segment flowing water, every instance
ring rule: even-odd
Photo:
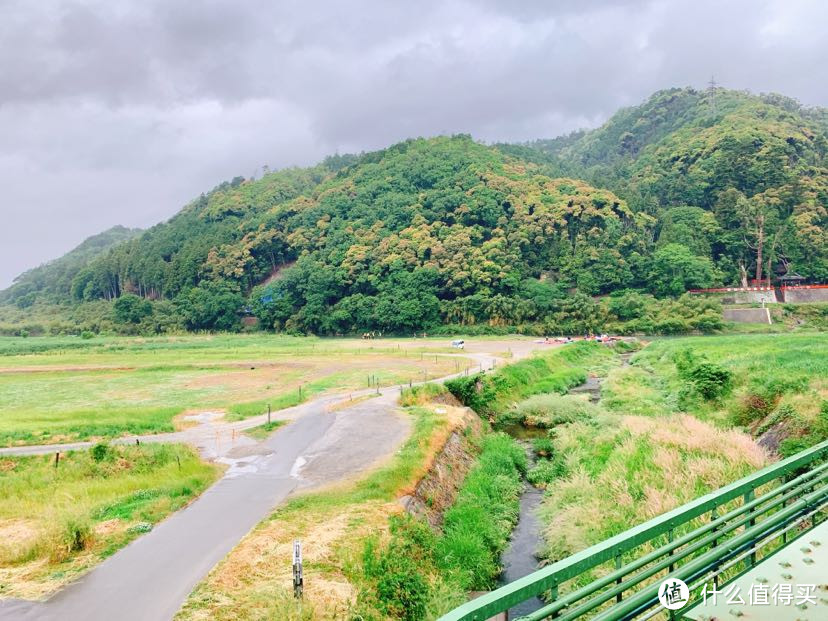
[[[520,507],[519,520],[512,534],[509,545],[501,558],[503,569],[499,582],[501,586],[514,581],[531,573],[538,569],[538,560],[535,554],[542,543],[537,511],[543,497],[543,491],[525,481],[525,489],[520,498]],[[514,425],[503,430],[523,442],[527,450],[528,468],[532,467],[534,458],[528,439],[545,435],[545,431],[527,428],[522,425]],[[596,402],[600,400],[602,379],[590,376],[585,383],[570,390],[570,394],[588,394],[591,401]],[[535,597],[509,609],[508,619],[516,619],[540,609],[545,603],[539,598]],[[632,354],[621,354],[622,362],[626,367]]]
[[[519,520],[511,536],[509,545],[501,559],[503,570],[499,580],[500,585],[510,583],[535,571],[538,567],[538,560],[535,553],[541,542],[540,526],[536,513],[543,496],[543,491],[525,481],[525,488],[520,498]],[[535,597],[519,604],[509,610],[508,619],[516,619],[535,611],[542,607],[545,603],[539,598]],[[526,443],[529,468],[534,460],[531,447]]]

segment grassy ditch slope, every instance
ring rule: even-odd
[[[516,421],[515,404],[532,396],[551,393],[564,394],[570,389],[585,382],[589,375],[605,375],[609,368],[620,364],[618,356],[606,346],[592,342],[578,342],[563,346],[504,367],[490,374],[477,374],[447,381],[446,386],[460,401],[497,425],[509,424]],[[628,351],[628,344],[618,343],[619,350]]]
[[[37,598],[47,595],[125,545],[168,515],[185,505],[216,479],[220,470],[201,461],[189,447],[169,445],[116,446],[96,445],[92,450],[63,453],[56,467],[54,455],[8,458],[0,459],[0,570],[0,597]]]
[[[633,365],[626,365],[619,354],[632,349],[628,343],[612,349],[595,343],[573,343],[484,376],[455,380],[447,384],[453,392],[483,414],[516,434],[531,429],[537,460],[526,476],[533,484],[546,490],[539,514],[543,525],[542,558],[558,560],[740,477],[764,464],[767,458],[763,450],[742,430],[716,424],[702,414],[724,397],[732,380],[727,369],[699,355],[678,356],[682,379],[670,354],[661,354],[659,348],[679,341],[666,341],[650,345],[633,358]],[[568,393],[568,389],[589,375],[600,379],[602,399],[596,404],[586,394]],[[653,373],[643,361],[666,356],[676,378],[673,384],[664,374]],[[698,411],[682,410],[679,404],[698,404]],[[687,339],[689,343],[717,341],[713,339]]]

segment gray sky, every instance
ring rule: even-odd
[[[86,237],[117,224],[146,227],[172,216],[189,199],[236,175],[249,176],[266,164],[273,168],[314,163],[329,153],[376,149],[409,137],[464,132],[486,141],[523,141],[598,125],[620,106],[637,104],[655,90],[675,86],[704,86],[712,74],[723,87],[785,93],[811,105],[828,105],[828,82],[824,79],[828,50],[828,3],[818,0],[662,0],[475,0],[204,1],[152,0],[118,1],[0,0],[0,288],[22,271],[66,252]]]

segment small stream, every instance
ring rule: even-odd
[[[535,553],[541,542],[540,525],[536,514],[543,497],[543,491],[525,481],[525,488],[520,498],[519,520],[511,536],[509,545],[501,559],[503,570],[499,580],[499,586],[512,582],[537,570],[538,566],[538,560]],[[508,619],[515,619],[540,609],[545,604],[540,598],[535,597],[511,608],[508,612]],[[528,458],[527,467],[531,468],[535,459],[530,445],[525,443]]]
[[[499,581],[499,586],[512,582],[537,570],[539,560],[535,555],[542,542],[539,522],[537,516],[537,511],[543,499],[543,490],[536,488],[525,480],[525,488],[520,498],[519,520],[511,536],[509,545],[501,557],[503,569]],[[505,431],[520,441],[527,450],[527,470],[533,466],[535,459],[531,444],[531,438],[545,436],[547,430],[529,429],[521,425],[510,425]],[[591,402],[600,401],[602,378],[590,377],[584,383],[570,390],[569,394],[588,394]],[[529,614],[543,607],[546,603],[536,597],[515,606],[508,611],[508,619],[515,619]],[[628,365],[632,353],[620,354],[623,366]]]

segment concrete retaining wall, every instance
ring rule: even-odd
[[[766,290],[764,291],[748,291],[738,292],[734,294],[735,299],[735,303],[773,303],[777,302],[774,290]]]
[[[726,321],[731,321],[739,323],[763,323],[768,324],[772,323],[769,310],[766,308],[749,308],[747,309],[723,309],[723,316]]]
[[[807,288],[788,288],[784,290],[785,303],[807,303],[828,302],[828,288],[815,288],[811,289]]]

